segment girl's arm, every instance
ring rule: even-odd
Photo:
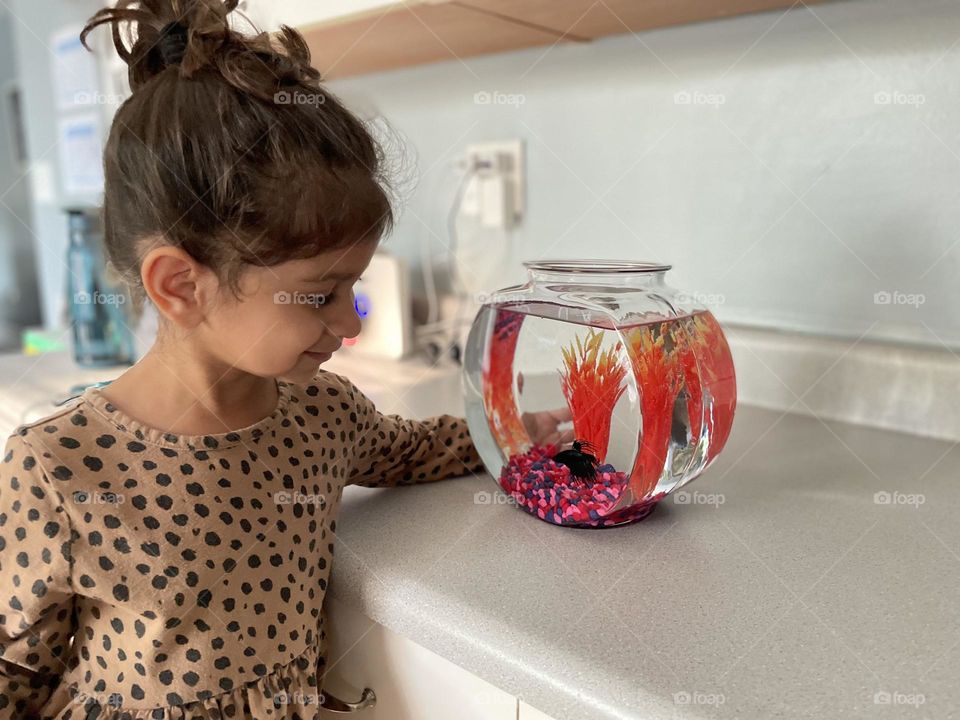
[[[340,376],[350,397],[353,410],[350,414],[351,428],[355,414],[356,437],[353,446],[353,460],[346,484],[359,485],[367,487],[383,487],[430,482],[482,471],[484,467],[470,436],[465,419],[445,414],[420,421],[403,418],[397,414],[385,415],[377,410],[373,402],[348,380]]]
[[[38,462],[39,456],[21,434],[8,439],[5,455],[0,466],[0,719],[47,717],[43,708],[56,688],[66,667],[64,659],[75,629],[73,623],[73,594],[70,576],[72,531],[67,515],[49,478]]]

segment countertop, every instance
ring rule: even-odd
[[[960,609],[960,448],[958,444],[741,405],[726,449],[701,477],[639,524],[596,531],[551,526],[509,505],[488,473],[389,490],[347,487],[343,498],[330,593],[377,621],[560,720],[716,718],[960,718]],[[464,410],[457,367],[427,368],[421,360],[382,361],[339,354],[324,367],[349,376],[383,411],[418,417]],[[0,417],[7,433],[26,416],[45,414],[44,400],[65,395],[71,384],[111,378],[118,370],[77,370],[65,355],[0,358]]]
[[[56,410],[55,401],[63,401],[78,393],[75,388],[97,382],[112,380],[125,370],[126,366],[90,368],[77,366],[68,352],[54,352],[34,356],[12,353],[0,354],[0,430],[4,439],[19,425],[48,415]],[[415,396],[408,395],[401,411],[415,414],[421,409],[429,413],[437,405],[427,392],[425,403],[420,399],[437,379],[449,380],[458,376],[459,369],[450,365],[428,366],[423,360],[413,357],[403,361],[387,360],[357,355],[342,349],[335,358],[324,366],[355,379],[368,392],[382,398],[393,399],[415,386],[420,392]]]
[[[560,720],[639,718],[948,718],[960,716],[960,688],[955,675],[960,656],[960,449],[956,444],[742,405],[726,449],[708,471],[639,524],[600,530],[563,529],[543,522],[509,505],[488,473],[423,485],[388,489],[347,488],[344,493],[330,593],[374,619]],[[349,367],[329,367],[352,376],[383,411],[423,417],[436,412],[462,413],[458,379],[453,373],[401,391],[371,392]]]
[[[68,352],[55,352],[31,356],[11,353],[0,354],[0,431],[4,440],[19,425],[48,415],[57,410],[53,403],[69,398],[74,387],[114,378],[123,371],[123,367],[87,368],[78,367]]]

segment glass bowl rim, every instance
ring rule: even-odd
[[[597,259],[552,259],[525,261],[521,263],[529,270],[548,272],[564,272],[593,274],[665,272],[672,269],[672,265],[653,262]]]

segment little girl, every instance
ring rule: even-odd
[[[325,663],[325,596],[334,547],[337,514],[344,485],[377,487],[434,481],[483,469],[463,419],[444,414],[421,422],[383,415],[347,378],[317,368],[360,329],[352,288],[393,220],[377,145],[362,123],[322,86],[301,35],[287,27],[275,35],[243,36],[227,23],[239,0],[123,0],[91,18],[82,37],[101,24],[110,24],[117,50],[128,65],[132,94],[115,115],[105,151],[105,243],[111,262],[157,309],[162,319],[157,343],[141,361],[103,389],[89,389],[69,408],[18,430],[8,441],[0,478],[0,719],[47,718],[317,718]],[[545,414],[530,425],[544,439],[558,426]]]

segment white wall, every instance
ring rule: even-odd
[[[339,81],[330,86],[358,108],[383,115],[417,154],[421,177],[389,247],[418,264],[420,239],[429,237],[440,259],[445,255],[446,215],[457,179],[451,162],[468,142],[519,137],[528,141],[529,215],[509,239],[495,232],[462,237],[495,261],[492,288],[523,280],[520,260],[548,256],[624,257],[673,262],[672,285],[718,296],[720,320],[857,337],[873,326],[867,337],[960,348],[960,201],[960,43],[960,4],[952,0],[851,0],[600,40],[450,62]],[[874,304],[875,292],[925,294],[922,306]],[[475,104],[476,92],[517,94],[523,104]],[[677,92],[722,96],[723,104],[678,104]],[[876,93],[899,93],[891,104],[878,103]],[[922,95],[922,104],[903,104],[911,95]]]

